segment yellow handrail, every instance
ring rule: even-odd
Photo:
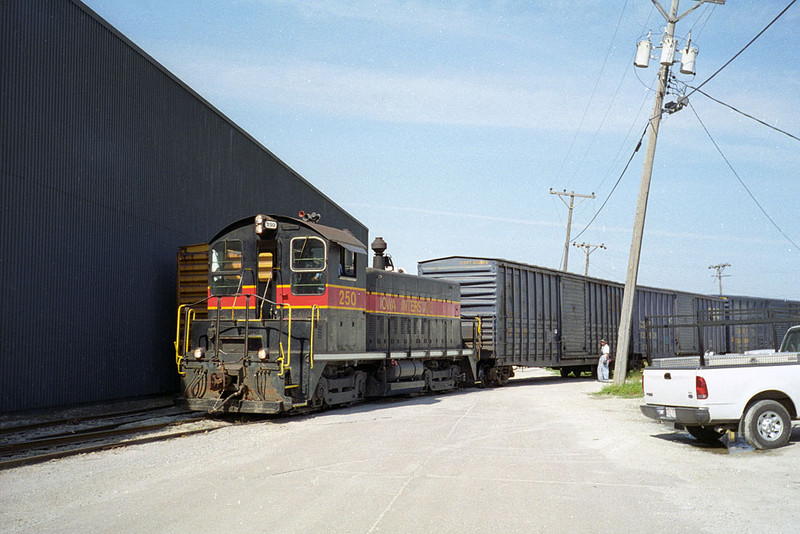
[[[317,305],[313,305],[311,311],[311,322],[310,345],[310,351],[309,355],[310,363],[310,369],[313,369],[314,365],[314,331],[315,323],[314,325],[315,318],[315,314],[317,322],[319,319],[319,309]]]
[[[189,340],[190,342],[190,326],[196,315],[196,310],[193,308],[189,308],[187,315],[187,322],[185,326],[185,332],[184,355],[189,351],[190,347]]]
[[[178,375],[184,375],[186,373],[181,371],[181,363],[184,357],[180,352],[180,333],[181,315],[183,308],[188,306],[185,304],[181,304],[178,309],[176,327],[176,336],[174,344],[175,350],[175,359]],[[187,316],[187,321],[185,333],[185,338],[183,354],[185,354],[188,349],[189,335],[189,329],[191,321],[195,314],[194,310],[190,308],[190,312]]]
[[[280,307],[287,307],[289,311],[288,318],[288,335],[287,350],[285,354],[284,352],[282,340],[279,340],[279,344],[281,355],[279,359],[280,361],[280,366],[279,377],[284,377],[286,368],[290,367],[291,361],[291,337],[292,315],[291,306],[287,304],[284,304]]]

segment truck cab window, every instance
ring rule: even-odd
[[[242,242],[238,240],[216,242],[211,249],[210,258],[210,268],[211,272],[210,283],[210,290],[212,295],[229,295],[237,293],[241,290],[242,271]]]
[[[800,330],[788,333],[781,349],[782,352],[800,352]]]

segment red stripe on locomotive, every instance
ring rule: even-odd
[[[208,310],[217,309],[218,305],[220,309],[245,309],[247,305],[247,299],[249,299],[249,304],[250,308],[254,308],[256,305],[257,299],[250,297],[250,295],[256,295],[256,286],[243,286],[241,289],[241,294],[237,296],[222,296],[218,297],[210,295],[210,287],[208,290],[209,299],[208,300]]]

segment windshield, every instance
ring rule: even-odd
[[[239,292],[242,278],[242,242],[238,240],[233,240],[229,241],[225,240],[216,243],[212,246],[210,256],[210,291],[212,295],[230,295]]]

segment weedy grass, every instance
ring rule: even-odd
[[[625,398],[635,398],[643,396],[643,392],[641,379],[642,371],[632,371],[626,378],[624,384],[618,385],[611,383],[604,385],[602,389],[593,395],[602,396],[615,396]]]

